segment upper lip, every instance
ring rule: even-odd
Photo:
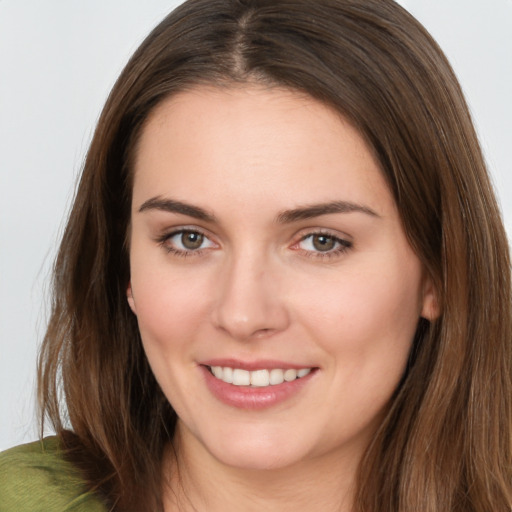
[[[198,362],[200,365],[212,367],[215,366],[235,368],[251,371],[266,369],[299,369],[314,368],[314,365],[293,363],[275,360],[260,359],[251,361],[244,361],[231,358],[224,358],[220,359],[211,359]]]

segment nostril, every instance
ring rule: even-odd
[[[268,337],[287,328],[289,321],[286,306],[268,279],[257,277],[254,272],[246,268],[247,262],[243,263],[237,262],[230,270],[230,275],[223,278],[223,286],[219,287],[218,296],[212,310],[212,320],[215,327],[227,333],[234,339],[243,341]]]

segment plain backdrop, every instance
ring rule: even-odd
[[[0,450],[37,438],[34,385],[37,348],[44,332],[49,300],[47,294],[51,266],[75,185],[94,126],[109,90],[128,58],[152,27],[180,1],[166,0],[0,0]],[[424,24],[445,50],[465,90],[500,199],[507,227],[512,233],[512,165],[512,0],[401,0],[402,4]]]

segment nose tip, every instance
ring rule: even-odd
[[[229,315],[229,312],[225,312],[219,319],[217,323],[218,328],[228,333],[230,337],[239,341],[244,341],[252,339],[259,339],[269,336],[282,329],[277,325],[276,321],[272,327],[268,326],[272,323],[267,317],[261,319],[261,322],[257,322],[253,316],[238,317]]]
[[[253,271],[247,268],[243,270],[241,264],[231,269],[224,278],[220,277],[223,281],[215,309],[214,316],[214,323],[217,328],[227,333],[235,340],[243,341],[268,337],[287,328],[289,321],[289,317],[286,305],[279,291],[279,279],[275,279],[261,269]]]

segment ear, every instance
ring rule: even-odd
[[[440,314],[440,307],[437,292],[430,277],[426,276],[424,279],[423,286],[422,308],[420,316],[424,318],[429,321],[432,321],[438,318]]]
[[[132,311],[136,316],[136,311],[136,307],[132,291],[131,280],[128,284],[126,294],[127,292],[127,300]]]

